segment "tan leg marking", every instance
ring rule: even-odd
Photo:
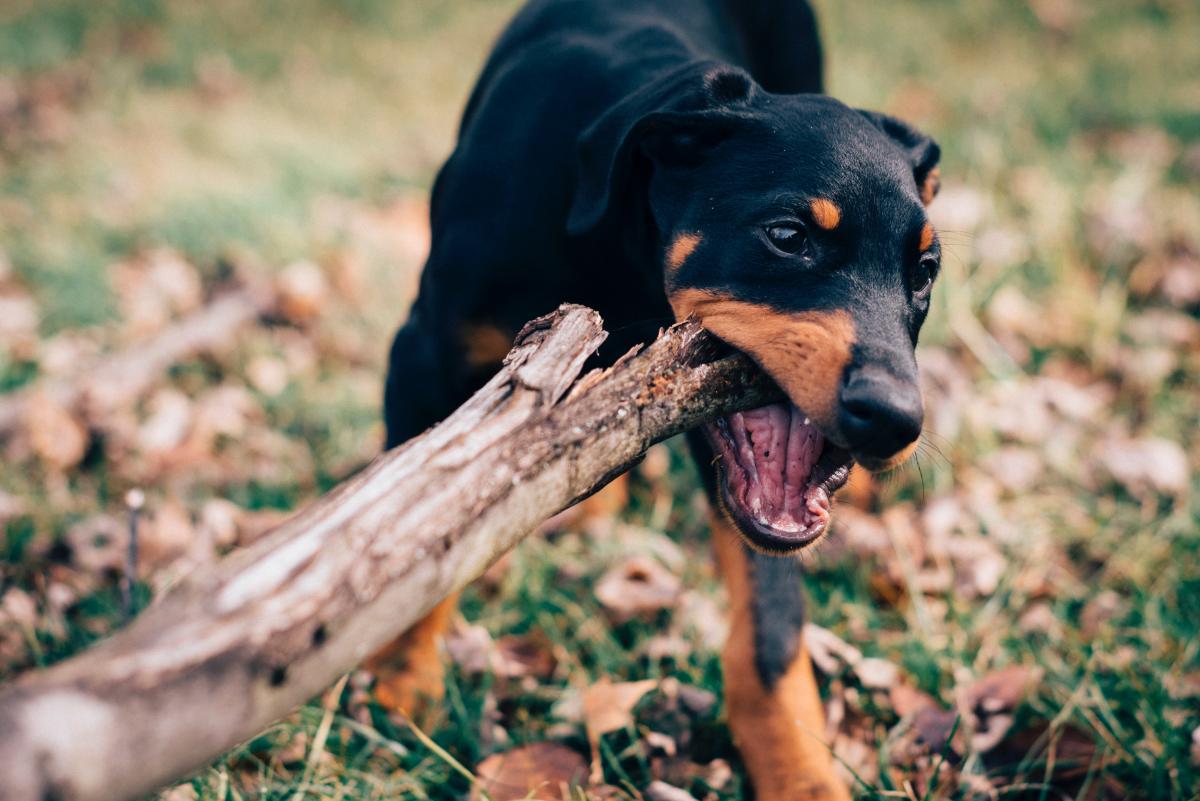
[[[678,320],[694,314],[704,327],[726,342],[751,356],[782,388],[791,400],[817,422],[831,429],[836,427],[837,400],[843,372],[851,357],[851,349],[855,341],[854,325],[848,313],[840,310],[790,313],[780,312],[763,305],[737,300],[720,294],[689,288],[670,294],[669,299]]]
[[[718,565],[729,595],[731,623],[729,637],[722,654],[726,704],[734,741],[750,774],[758,801],[849,801],[851,796],[834,771],[832,756],[824,743],[825,719],[809,655],[803,643],[788,670],[770,690],[764,687],[755,666],[751,579],[748,573],[749,566],[741,537],[721,512],[713,513],[713,539]]]

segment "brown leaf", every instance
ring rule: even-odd
[[[941,787],[952,786],[957,778],[957,766],[963,747],[957,713],[934,706],[917,710],[912,716],[904,718],[889,732],[887,750],[891,763],[892,781],[900,787],[909,784],[917,790],[917,797],[924,797],[935,782]]]
[[[1101,444],[1097,452],[1097,458],[1112,479],[1123,486],[1136,496],[1143,496],[1152,492],[1171,497],[1182,497],[1187,494],[1191,475],[1187,455],[1179,444],[1170,440],[1159,438],[1131,439],[1115,435]]]
[[[682,593],[675,616],[681,630],[694,636],[699,646],[710,651],[719,650],[728,636],[728,621],[714,600],[709,596],[700,592],[690,590]]]
[[[893,709],[899,717],[904,717],[926,708],[938,708],[939,704],[932,696],[908,684],[899,682],[889,687],[889,695]]]
[[[196,801],[199,795],[191,783],[181,784],[161,792],[158,796],[156,801]]]
[[[171,388],[166,388],[157,392],[147,403],[148,416],[138,429],[138,447],[147,455],[164,455],[182,444],[191,427],[193,414],[193,404],[187,396],[178,390]]]
[[[643,555],[634,555],[623,560],[605,573],[597,583],[595,589],[596,598],[619,623],[639,616],[649,615],[674,606],[680,595],[681,587],[679,579],[656,560]]]
[[[16,358],[31,358],[36,351],[38,326],[41,318],[37,305],[31,297],[23,292],[11,291],[0,291],[0,355],[7,354]]]
[[[246,365],[246,375],[249,381],[258,391],[267,396],[277,396],[286,388],[290,379],[288,366],[281,358],[264,355],[253,359]]]
[[[1127,605],[1118,593],[1110,589],[1101,591],[1090,599],[1084,606],[1080,614],[1080,630],[1089,640],[1097,637],[1103,627],[1107,622],[1120,615],[1125,611]]]
[[[517,801],[523,799],[532,799],[536,801],[558,801],[567,797],[570,787],[580,785],[586,777],[586,761],[579,753],[561,744],[541,742],[532,744],[487,757],[475,768],[479,781],[472,791],[471,798],[479,801],[484,791],[494,801]]]
[[[451,660],[467,675],[478,675],[487,671],[490,665],[492,646],[492,638],[484,626],[476,624],[459,624],[444,640],[445,649]]]
[[[553,674],[557,666],[557,660],[553,652],[551,643],[537,633],[522,635],[506,635],[496,640],[491,660],[491,671],[499,677],[514,679],[527,677],[548,678]]]
[[[88,430],[70,411],[46,395],[32,398],[28,406],[25,419],[26,432],[32,449],[48,466],[60,471],[68,470],[78,464],[86,454],[89,438]]]
[[[1020,665],[1016,665],[997,670],[987,674],[975,681],[967,690],[967,695],[970,706],[986,712],[1009,711],[1014,710],[1026,697],[1034,684],[1040,677],[1040,670]]]
[[[581,697],[584,720],[592,753],[592,782],[599,783],[602,778],[599,744],[602,736],[609,732],[619,730],[633,725],[633,710],[642,697],[657,686],[657,681],[652,679],[615,684],[605,678],[583,690]]]
[[[278,312],[288,321],[298,325],[308,323],[318,316],[328,301],[329,293],[326,277],[318,265],[309,261],[297,261],[284,268],[277,281],[278,303]]]
[[[1075,0],[1030,0],[1029,6],[1038,21],[1047,29],[1058,34],[1069,34],[1075,30],[1086,15],[1086,7],[1082,6]]]
[[[652,782],[646,787],[645,796],[650,801],[696,801],[695,797],[686,791],[678,787],[657,780]]]
[[[1007,735],[1013,723],[1015,710],[1028,695],[1041,676],[1040,670],[1020,665],[1016,665],[994,671],[978,679],[966,689],[967,705],[975,719],[972,746],[976,751],[985,752],[995,748]]]
[[[20,588],[12,587],[0,598],[0,613],[9,621],[28,631],[32,631],[37,625],[37,604],[29,594]]]
[[[0,528],[10,520],[26,513],[29,507],[27,502],[23,499],[0,490]]]
[[[67,531],[64,539],[70,551],[72,563],[80,569],[91,574],[110,573],[119,573],[124,569],[128,544],[128,523],[115,515],[101,514],[86,519],[72,525]]]
[[[196,540],[195,531],[190,514],[177,499],[170,499],[159,506],[151,517],[145,520],[139,531],[139,573],[144,576],[149,575],[188,553]]]
[[[1009,491],[1018,494],[1028,491],[1044,479],[1046,467],[1040,455],[1034,449],[1015,446],[1007,446],[992,454],[983,461],[983,465],[987,472]]]
[[[900,670],[895,664],[888,660],[874,657],[861,659],[854,667],[854,671],[863,687],[870,689],[878,689],[887,690],[899,684],[901,675]]]
[[[832,632],[815,624],[809,623],[804,625],[803,636],[811,657],[817,668],[827,676],[841,674],[843,666],[853,667],[859,664],[863,658],[860,650],[847,643]]]
[[[238,539],[239,522],[243,514],[243,510],[232,502],[225,499],[213,498],[205,502],[200,511],[199,524],[203,533],[215,547],[223,549],[234,547]]]
[[[174,317],[197,308],[203,300],[203,291],[199,275],[195,268],[176,252],[166,248],[159,248],[114,265],[110,269],[112,283],[119,304],[126,337],[132,339],[141,338],[162,328]]]

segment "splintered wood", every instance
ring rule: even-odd
[[[646,347],[579,379],[581,369],[606,336],[598,313],[584,307],[567,305],[525,326],[498,375],[443,423],[375,460],[370,466],[242,551],[187,578],[120,633],[72,660],[22,678],[0,692],[0,800],[132,799],[189,773],[303,703],[477,576],[547,518],[601,487],[636,462],[650,445],[720,415],[774,401],[778,390],[741,354],[718,358],[712,341],[693,321],[674,326]]]

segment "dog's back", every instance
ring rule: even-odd
[[[939,150],[934,141],[900,120],[821,96],[821,59],[813,13],[802,0],[533,0],[502,35],[467,106],[458,146],[438,177],[432,203],[433,245],[417,301],[393,348],[386,403],[389,443],[395,445],[445,416],[496,370],[520,324],[569,300],[598,309],[606,321],[610,357],[675,319],[693,316],[712,333],[757,361],[786,394],[787,400],[720,419],[689,439],[713,507],[713,543],[732,609],[730,635],[722,654],[729,726],[762,801],[849,801],[820,735],[825,729],[820,698],[803,640],[804,606],[795,563],[766,553],[797,553],[827,532],[832,500],[854,463],[881,470],[900,463],[915,449],[923,418],[914,349],[940,263],[940,245],[925,209],[936,191]],[[422,694],[438,698],[442,687],[436,644],[454,608],[450,598],[393,649],[424,657],[397,661],[384,653],[372,661],[379,697],[389,706],[412,709]]]

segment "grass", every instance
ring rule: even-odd
[[[903,760],[896,710],[847,671],[824,680],[830,697],[851,698],[846,726],[869,750],[866,798],[972,798],[968,777],[987,777],[1009,798],[1200,798],[1200,636],[1198,305],[1163,292],[1162,275],[1200,256],[1200,10],[1187,0],[1099,3],[905,0],[885,5],[820,3],[832,93],[852,104],[897,113],[937,136],[947,188],[934,213],[949,254],[922,345],[921,364],[931,380],[929,433],[917,465],[888,478],[875,493],[868,518],[844,514],[845,532],[807,562],[811,617],[869,655],[885,658],[950,711],[974,678],[1014,664],[1041,671],[1003,747],[985,753],[959,741],[951,774],[931,788],[931,764]],[[316,260],[336,284],[339,265],[352,264],[369,290],[335,292],[313,325],[257,327],[231,349],[177,366],[165,382],[198,404],[224,385],[245,387],[251,400],[244,430],[217,438],[209,468],[164,468],[124,441],[121,426],[98,432],[84,461],[63,471],[9,442],[0,474],[0,525],[0,597],[17,589],[35,600],[37,620],[22,628],[0,611],[0,678],[70,656],[120,624],[114,575],[82,566],[74,527],[117,512],[129,486],[146,486],[154,505],[175,498],[196,516],[208,499],[225,496],[247,510],[295,509],[366,461],[380,440],[377,407],[387,337],[410,302],[418,263],[390,238],[397,206],[422,195],[451,146],[458,113],[488,46],[516,4],[486,0],[397,4],[368,0],[188,4],[169,0],[16,2],[0,7],[0,81],[34,111],[0,112],[0,246],[14,273],[0,289],[29,296],[39,313],[32,346],[0,345],[0,392],[12,392],[56,371],[54,353],[81,339],[102,351],[126,341],[109,265],[160,245],[181,252],[209,288],[236,272],[273,275],[300,258]],[[721,669],[710,637],[682,605],[644,621],[612,624],[591,589],[614,560],[665,533],[683,551],[682,583],[702,599],[719,599],[694,474],[679,444],[669,445],[667,471],[635,477],[633,504],[615,525],[629,540],[573,531],[521,545],[501,578],[468,590],[462,613],[495,636],[532,637],[557,658],[554,672],[526,683],[452,669],[442,722],[428,731],[437,749],[362,701],[354,677],[335,699],[318,699],[174,789],[177,798],[460,798],[470,787],[451,760],[472,769],[492,751],[551,738],[587,752],[583,729],[567,703],[582,685],[663,677],[719,693]],[[639,728],[606,738],[605,780],[633,795],[654,772],[639,737],[654,725],[688,737],[693,761],[729,760],[735,777],[717,790],[690,778],[696,797],[743,798],[745,781],[719,710],[666,723],[653,695],[638,708]],[[1155,437],[1177,445],[1186,459],[1181,488],[1154,488],[1156,460],[1140,477],[1115,476],[1103,453]],[[255,384],[255,358],[286,364],[286,388],[272,393]],[[678,632],[688,647],[671,658],[650,659],[646,651],[665,628]],[[135,428],[152,415],[146,400],[127,412]],[[882,546],[854,531],[881,526]],[[159,587],[148,575],[143,600]],[[996,576],[979,576],[998,557]]]

